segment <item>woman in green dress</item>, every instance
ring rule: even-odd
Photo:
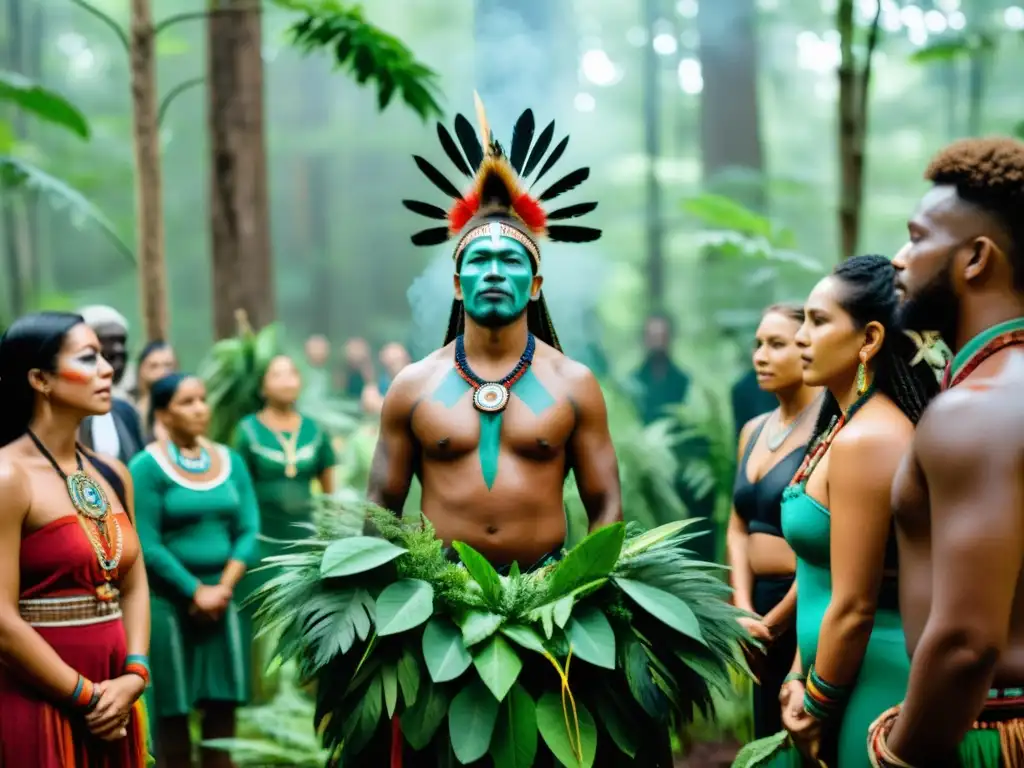
[[[861,256],[845,261],[815,287],[805,303],[805,321],[796,338],[802,350],[804,383],[827,388],[825,400],[806,459],[786,492],[782,510],[783,533],[797,555],[797,659],[781,695],[784,724],[802,753],[823,760],[829,768],[869,768],[866,741],[869,724],[884,710],[902,700],[910,671],[898,608],[896,582],[897,554],[890,505],[890,489],[897,467],[909,445],[916,422],[938,387],[935,373],[926,365],[914,365],[918,352],[913,342],[895,327],[897,303],[893,267],[884,256]]]
[[[151,590],[153,704],[160,768],[192,767],[189,714],[201,709],[203,739],[228,738],[235,734],[235,709],[248,701],[251,625],[234,594],[236,585],[257,557],[258,509],[252,482],[244,462],[233,450],[204,438],[210,417],[203,381],[191,376],[173,373],[154,384],[151,393],[153,411],[168,434],[134,458],[130,466],[135,489],[138,532],[146,558]],[[203,749],[202,768],[226,768],[231,765],[228,753]]]
[[[335,491],[334,470],[336,462],[329,435],[312,420],[303,416],[296,408],[302,385],[300,374],[293,360],[280,354],[271,360],[262,376],[261,389],[263,408],[243,418],[236,429],[234,447],[248,468],[253,480],[260,511],[259,559],[279,554],[285,550],[287,543],[309,535],[300,525],[312,522],[314,482],[325,495]],[[273,680],[265,674],[270,659],[266,642],[256,641],[253,656],[255,664],[253,671],[254,697],[258,700],[266,700],[273,693]],[[240,590],[249,596],[276,574],[274,569],[261,569],[247,575]],[[250,604],[246,610],[251,614],[256,607]]]

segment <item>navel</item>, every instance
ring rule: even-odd
[[[450,441],[450,437],[445,437],[437,440],[436,444],[437,448],[442,449],[446,449],[449,445]]]

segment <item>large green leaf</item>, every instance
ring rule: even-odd
[[[531,627],[517,624],[510,624],[502,627],[500,632],[524,649],[535,651],[537,653],[544,654],[546,651],[543,640],[536,630]]]
[[[500,634],[494,636],[487,644],[473,656],[473,662],[481,679],[493,695],[499,701],[503,700],[521,672],[523,664],[516,650]]]
[[[490,746],[498,715],[499,703],[479,680],[474,680],[459,692],[452,701],[448,712],[449,732],[452,748],[461,763],[466,764],[479,760],[486,754]]]
[[[418,661],[407,645],[403,650],[397,664],[397,672],[398,680],[406,707],[411,707],[417,700],[420,684],[420,669]]]
[[[735,231],[747,235],[771,238],[773,231],[772,221],[726,196],[710,193],[705,193],[683,201],[682,206],[684,211],[698,218],[709,227]]]
[[[599,690],[594,700],[604,728],[617,746],[626,755],[634,759],[637,751],[636,734],[640,731],[634,715],[630,712],[628,698],[621,696],[610,690]]]
[[[575,614],[569,621],[565,628],[574,655],[596,666],[611,670],[615,670],[616,651],[615,636],[611,626],[603,612],[593,606],[587,606]]]
[[[401,579],[386,587],[377,598],[376,609],[377,633],[382,636],[395,634],[409,630],[427,621],[433,612],[433,588],[428,582],[417,579]]]
[[[43,120],[62,127],[84,139],[90,138],[90,127],[84,115],[72,104],[62,96],[41,86],[19,74],[0,69],[0,102],[13,102],[26,111]]]
[[[72,214],[70,218],[73,225],[80,229],[83,222],[98,226],[114,247],[127,261],[135,263],[136,259],[133,250],[121,238],[117,230],[110,220],[80,192],[61,180],[30,164],[12,156],[0,155],[0,191],[19,191],[23,189],[30,189],[42,195],[55,210],[66,210]]]
[[[414,705],[405,710],[400,719],[401,730],[410,746],[415,750],[421,750],[429,744],[448,711],[449,698],[443,686],[434,684],[427,678],[422,682]]]
[[[587,708],[580,701],[576,700],[576,718],[570,708],[567,714],[563,709],[562,700],[559,694],[548,692],[541,697],[536,706],[536,717],[537,727],[545,743],[557,759],[568,768],[592,768],[595,759],[597,743],[597,728],[593,717]],[[574,751],[573,744],[582,750],[581,760],[578,751]],[[571,734],[567,731],[566,722],[567,717]],[[576,729],[577,721],[579,728],[578,735]]]
[[[537,729],[536,708],[533,700],[521,685],[515,684],[501,704],[490,748],[490,754],[494,763],[494,768],[532,768],[537,750]]]
[[[653,616],[680,633],[705,644],[698,620],[690,606],[674,595],[661,589],[642,582],[624,578],[617,577],[613,580],[624,592],[642,608]]]
[[[456,541],[452,545],[469,574],[481,587],[485,600],[494,608],[500,607],[503,588],[498,573],[488,561],[477,551],[465,543]]]
[[[396,709],[398,697],[398,684],[397,669],[395,664],[384,664],[381,669],[381,678],[383,690],[385,706],[389,718],[393,716]]]
[[[339,539],[331,543],[325,550],[320,570],[321,576],[325,578],[333,578],[349,576],[367,571],[388,563],[407,551],[382,538],[367,536],[356,536]]]
[[[589,535],[578,545],[568,552],[564,558],[556,567],[549,579],[548,599],[556,600],[585,584],[608,576],[614,567],[620,554],[625,535],[625,524],[620,522],[600,529]]]
[[[488,612],[471,610],[465,613],[460,621],[460,626],[466,646],[471,646],[481,642],[491,636],[501,625],[504,620],[503,616]]]
[[[436,683],[446,682],[458,678],[472,664],[472,659],[465,645],[461,631],[446,617],[437,616],[431,619],[424,631],[422,642],[423,655],[431,679]]]
[[[347,718],[345,724],[345,749],[347,754],[354,755],[363,749],[369,741],[375,731],[382,713],[382,684],[380,676],[376,676],[371,681],[352,713]]]

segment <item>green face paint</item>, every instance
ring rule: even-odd
[[[512,238],[491,235],[473,240],[462,253],[459,279],[466,314],[480,325],[491,327],[507,325],[521,316],[528,306],[534,274],[530,255],[520,243]]]

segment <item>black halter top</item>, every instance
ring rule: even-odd
[[[796,447],[765,473],[763,477],[753,483],[748,479],[747,464],[759,437],[771,415],[760,421],[749,439],[737,470],[733,497],[734,507],[738,516],[746,523],[748,533],[761,533],[782,537],[781,520],[781,504],[784,491],[799,468],[806,452],[806,444]]]

